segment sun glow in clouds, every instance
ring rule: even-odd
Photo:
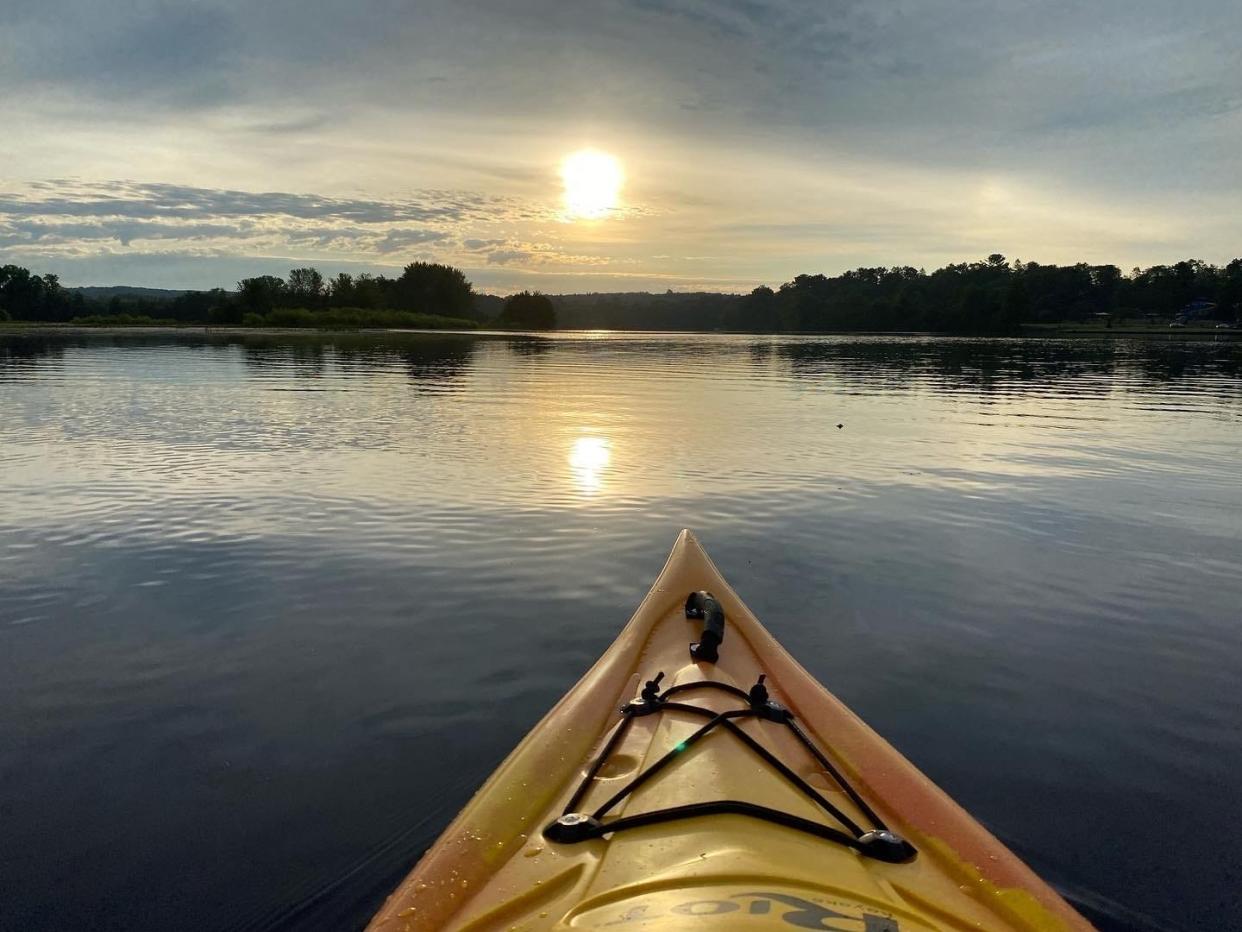
[[[564,203],[568,215],[575,219],[600,219],[618,206],[620,191],[625,178],[620,162],[609,154],[593,149],[583,149],[568,155],[562,163],[560,172],[564,187]]]
[[[610,444],[606,439],[595,436],[582,436],[575,441],[568,458],[575,482],[581,491],[591,493],[599,491],[602,486],[601,472],[610,464],[611,458]]]

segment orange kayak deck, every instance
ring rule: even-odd
[[[425,930],[753,930],[810,928],[888,932],[957,929],[1069,930],[1092,927],[1021,861],[804,670],[764,628],[727,584],[691,532],[683,530],[659,578],[615,643],[511,753],[382,907],[368,928],[377,932]],[[725,612],[724,636],[715,661],[692,658],[688,644],[711,641],[701,620],[687,619],[687,596],[707,591]],[[747,700],[762,674],[771,708]],[[783,718],[786,709],[805,741]]]

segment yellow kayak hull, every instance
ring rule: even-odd
[[[368,929],[384,932],[400,930],[714,930],[839,929],[866,932],[921,932],[934,929],[1090,929],[1090,925],[1022,862],[805,671],[772,637],[732,591],[689,530],[682,532],[659,578],[615,643],[511,753],[378,912]],[[894,863],[798,828],[812,822],[828,832],[851,833],[795,784],[801,781],[859,829],[871,829],[872,815],[913,848],[913,856]],[[775,709],[787,709],[808,740],[826,756],[835,776],[784,723],[751,714],[697,735],[712,716],[747,704],[722,689],[696,686],[708,680],[748,692],[762,673]],[[670,761],[611,807],[601,821],[635,820],[633,827],[579,840],[553,840],[544,834],[573,802],[575,812],[592,813],[667,755]],[[709,591],[725,611],[726,629],[715,663],[692,657],[687,645],[701,639],[702,623],[686,619],[687,594]],[[639,701],[645,683],[663,671],[659,687],[706,711],[663,708],[653,714],[621,715],[620,707]],[[720,800],[739,801],[739,809],[644,825],[640,815]],[[789,814],[792,826],[753,816],[759,810]],[[775,767],[750,746],[757,744],[781,763]]]

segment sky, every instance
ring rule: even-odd
[[[803,274],[879,265],[933,268],[998,252],[1022,260],[1150,265],[1194,257],[1221,263],[1242,254],[1242,5],[1235,0],[864,0],[108,0],[5,0],[0,57],[0,261],[60,274],[62,283],[207,288],[309,264],[325,272],[394,272],[416,259],[461,266],[480,291],[746,290]],[[579,217],[567,211],[560,170],[565,157],[584,148],[612,155],[625,175],[617,200],[600,217]]]

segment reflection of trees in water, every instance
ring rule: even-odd
[[[465,373],[471,363],[477,345],[474,339],[467,337],[431,337],[412,341],[399,350],[410,378],[415,384],[422,383],[423,387],[445,387],[445,383],[455,382]]]
[[[0,381],[20,380],[24,373],[49,363],[60,364],[69,342],[63,339],[45,335],[6,334],[0,336]]]
[[[773,353],[773,345],[769,342],[751,342],[748,346],[748,351],[752,362],[759,364],[763,364],[767,363],[771,360]]]
[[[886,381],[907,379],[936,382],[951,390],[997,391],[1016,394],[1043,392],[1049,389],[1093,393],[1107,392],[1118,382],[1146,384],[1242,374],[1242,344],[1151,340],[1106,341],[1084,340],[942,340],[848,340],[792,342],[778,345],[777,351],[794,376],[813,379],[829,377],[862,387]]]
[[[1237,380],[1242,374],[1242,343],[1230,338],[1220,338],[1217,342],[1185,344],[1172,341],[1153,344],[1148,351],[1134,358],[1133,363],[1149,382],[1170,382],[1191,378],[1222,377],[1234,380],[1229,384],[1219,384],[1218,388],[1237,392],[1242,386]]]
[[[297,378],[322,377],[326,361],[326,351],[322,341],[310,341],[298,339],[284,340],[276,337],[246,338],[237,339],[243,351],[243,357],[247,366],[264,371],[263,375],[286,375]]]
[[[383,334],[288,334],[274,335],[230,337],[230,342],[242,347],[246,364],[264,370],[265,376],[318,377],[323,375],[330,362],[344,376],[361,376],[402,367],[416,386],[430,387],[459,378],[470,364],[476,345],[474,338],[451,335]]]
[[[185,336],[181,334],[141,332],[127,333],[104,332],[94,333],[45,331],[31,333],[13,332],[0,334],[0,373],[8,373],[7,378],[19,370],[50,362],[61,363],[66,349],[95,349],[104,348],[135,349],[176,346],[201,350],[205,345],[200,335]]]
[[[544,355],[553,348],[553,341],[544,337],[517,336],[505,341],[506,347],[514,354],[521,357],[532,357]]]

